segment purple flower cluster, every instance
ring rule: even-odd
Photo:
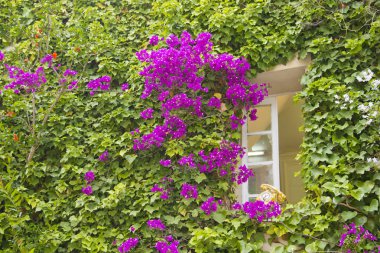
[[[339,244],[340,247],[345,246],[346,241],[347,239],[348,242],[347,237],[351,237],[353,239],[353,243],[356,244],[361,243],[359,242],[367,240],[371,241],[375,241],[378,239],[377,238],[362,226],[356,226],[355,222],[350,224],[351,225],[344,225],[346,232],[342,234],[340,239]]]
[[[106,162],[108,160],[109,154],[107,150],[106,150],[99,156],[98,160],[104,162]]]
[[[90,95],[93,96],[97,90],[109,90],[110,88],[111,77],[109,76],[103,76],[96,79],[92,80],[87,84],[87,88],[91,89]]]
[[[230,142],[225,140],[223,140],[218,148],[213,149],[207,156],[203,150],[202,150],[197,154],[202,158],[202,162],[198,163],[197,165],[201,173],[209,173],[215,170],[219,170],[221,176],[228,174],[227,170],[222,168],[226,168],[234,173],[231,174],[235,175],[235,167],[238,163],[238,157],[242,158],[244,154],[244,149],[238,144],[234,142]]]
[[[165,230],[166,227],[165,226],[160,219],[152,219],[154,220],[149,220],[147,221],[147,225],[148,225],[150,229],[151,229]]]
[[[194,155],[195,154],[191,154],[187,156],[183,156],[178,162],[179,165],[184,166],[190,166],[188,167],[192,168],[196,167],[196,165],[193,159]]]
[[[16,94],[20,94],[20,90],[24,90],[27,92],[34,92],[43,84],[47,82],[44,71],[43,67],[38,67],[35,72],[36,73],[29,72],[25,72],[21,69],[17,67],[13,66],[8,66],[6,63],[5,66],[7,69],[9,74],[9,78],[14,80],[10,83],[9,84],[4,86],[5,89],[12,89]]]
[[[281,209],[280,205],[276,202],[271,201],[268,203],[264,203],[266,202],[258,200],[254,202],[247,202],[243,204],[243,211],[252,219],[256,219],[258,222],[262,222],[263,220],[268,219],[279,216],[281,213]]]
[[[48,63],[50,68],[52,66],[53,56],[49,54],[45,55],[40,61],[41,65],[42,64]]]
[[[201,97],[197,97],[196,99],[189,98],[185,93],[180,93],[165,101],[162,105],[163,117],[166,117],[165,118],[169,116],[171,111],[181,109],[186,109],[193,108],[193,112],[196,116],[200,117],[204,116],[201,110],[202,103],[201,101]],[[160,97],[160,99],[165,99],[162,97]]]
[[[87,182],[88,183],[90,183],[95,180],[95,175],[93,171],[89,171],[85,173],[84,178]]]
[[[124,91],[128,90],[129,88],[129,84],[127,83],[125,83],[121,85],[121,90]]]
[[[73,76],[77,75],[77,72],[73,70],[69,69],[67,69],[63,74],[63,76],[66,76],[64,77],[69,76]]]
[[[235,181],[235,179],[238,184],[242,184],[248,181],[249,178],[254,176],[252,169],[248,169],[245,164],[244,166],[239,166],[239,169],[237,174],[237,178],[233,178],[233,181]]]
[[[157,45],[159,41],[159,37],[156,35],[154,35],[150,38],[149,43],[149,44],[153,46]]]
[[[86,195],[91,195],[93,192],[91,185],[87,185],[87,186],[82,188],[82,193],[84,193]]]
[[[155,246],[156,250],[160,253],[179,253],[178,247],[179,245],[179,241],[176,240],[171,243],[170,242],[169,240],[168,242],[162,241],[158,241]]]
[[[183,120],[176,116],[170,116],[165,119],[164,125],[159,125],[155,127],[151,133],[143,135],[140,139],[135,139],[134,142],[134,147],[133,145],[134,150],[145,150],[149,149],[153,146],[160,147],[165,140],[168,135],[176,139],[183,137],[186,133],[186,126]]]
[[[221,103],[220,99],[216,98],[217,97],[214,97],[210,98],[210,99],[207,105],[207,106],[212,107],[216,107],[214,108],[220,109],[221,105]]]
[[[238,128],[240,124],[241,125],[242,125],[246,122],[244,121],[246,120],[238,118],[235,114],[232,114],[231,118],[230,116],[231,123],[230,121],[231,127],[234,130]]]
[[[122,253],[128,252],[132,249],[136,247],[139,241],[139,239],[137,238],[129,238],[118,247],[119,252]]]
[[[171,164],[171,160],[167,159],[169,160],[160,160],[159,164],[160,162],[160,166],[161,165],[164,167],[169,167]]]
[[[151,108],[149,108],[145,110],[140,113],[140,117],[146,120],[147,119],[151,119],[153,118],[153,114],[154,110]]]
[[[200,208],[204,211],[206,215],[210,215],[212,213],[217,211],[218,204],[221,204],[221,201],[215,201],[215,199],[214,197],[210,197],[204,202],[202,204]]]
[[[161,192],[161,194],[160,198],[163,199],[167,200],[169,197],[169,192],[171,191],[171,187],[170,189],[169,184],[173,182],[173,179],[165,177],[161,179],[161,183],[163,186],[161,187],[157,184],[156,184],[151,188],[151,192]]]
[[[185,183],[183,185],[182,183],[181,195],[187,199],[192,198],[197,199],[198,195],[197,188],[195,185],[192,185]]]
[[[87,195],[91,195],[93,193],[92,186],[88,184],[95,180],[95,175],[93,171],[89,171],[85,173],[84,178],[86,182],[86,186],[82,188],[82,193],[86,194]]]
[[[5,56],[4,55],[4,54],[1,50],[0,53],[0,61],[3,61]]]
[[[200,34],[196,40],[192,40],[190,34],[186,31],[184,31],[181,36],[181,40],[174,35],[169,35],[165,42],[169,48],[162,48],[155,51],[149,52],[142,50],[136,54],[140,61],[149,63],[149,65],[139,74],[145,77],[145,89],[141,98],[147,98],[153,91],[157,91],[160,94],[165,91],[170,90],[184,86],[194,91],[202,90],[203,91],[208,91],[200,85],[204,78],[204,77],[198,75],[198,69],[205,65],[206,63],[205,59],[209,58],[209,53],[212,49],[212,43],[208,40],[211,38],[211,34],[207,33]],[[158,42],[158,37],[153,37],[151,41]]]

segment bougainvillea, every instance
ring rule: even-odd
[[[119,246],[118,249],[120,253],[124,253],[128,252],[135,247],[136,247],[139,242],[139,239],[137,238],[130,238],[128,239]]]
[[[349,253],[358,252],[358,250],[363,249],[364,246],[370,246],[374,247],[369,251],[363,251],[366,252],[376,252],[376,250],[380,250],[380,246],[375,247],[375,243],[373,243],[377,241],[377,238],[362,226],[358,226],[354,223],[352,223],[348,225],[344,225],[345,232],[341,234],[341,235],[339,243],[339,247],[341,247],[346,250],[345,252]]]

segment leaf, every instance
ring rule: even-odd
[[[212,213],[212,218],[220,224],[223,223],[226,218],[225,215],[219,212],[216,212]]]
[[[129,163],[130,164],[132,164],[137,157],[137,155],[126,155],[125,157]]]
[[[357,212],[353,211],[343,211],[341,214],[341,215],[343,219],[343,221],[345,221],[349,220],[353,218],[357,215]]]
[[[195,179],[195,180],[198,184],[207,179],[207,176],[203,173],[199,174]]]
[[[378,211],[379,205],[379,201],[376,199],[372,199],[372,202],[371,200],[370,206],[364,206],[364,208],[363,209],[368,212]]]

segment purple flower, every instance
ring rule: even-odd
[[[236,180],[238,184],[242,184],[248,181],[249,178],[254,176],[252,169],[248,169],[245,164],[244,166],[239,166],[239,172]]]
[[[87,195],[91,195],[93,192],[91,185],[89,185],[87,186],[82,188],[82,193],[86,194]]]
[[[45,75],[43,67],[38,67],[35,72],[36,73],[30,72],[25,72],[21,69],[14,66],[10,66],[5,64],[5,66],[7,69],[9,74],[9,78],[14,80],[12,82],[4,86],[5,89],[12,89],[17,94],[19,94],[21,89],[26,91],[27,92],[34,92],[43,84],[47,82]]]
[[[160,162],[160,166],[161,165],[165,167],[169,167],[171,164],[171,160],[160,160],[159,164]]]
[[[129,88],[129,84],[127,83],[125,83],[121,85],[121,90],[124,91],[128,90]]]
[[[68,69],[64,72],[63,76],[66,76],[64,77],[69,76],[73,76],[77,75],[77,72],[73,70],[69,69]]]
[[[128,238],[126,241],[121,244],[118,248],[119,252],[122,253],[128,252],[135,247],[136,247],[139,241],[139,239],[137,238]]]
[[[132,225],[129,229],[130,232],[134,233],[136,229],[135,229]]]
[[[232,205],[232,209],[237,210],[241,210],[242,207],[240,203],[237,202]]]
[[[198,195],[197,188],[198,187],[185,183],[183,185],[182,183],[181,195],[187,199],[192,198],[197,199]]]
[[[0,61],[3,61],[4,59],[4,54],[0,49]]]
[[[221,105],[221,103],[220,99],[216,98],[217,97],[214,97],[210,98],[210,99],[207,105],[207,106],[214,107],[220,109]]]
[[[106,91],[104,90],[109,90],[110,88],[111,77],[109,76],[103,76],[96,79],[92,80],[87,84],[87,88],[91,89],[90,95],[93,96],[97,90],[101,90]]]
[[[276,202],[272,201],[266,204],[265,202],[258,200],[254,202],[247,202],[243,204],[243,210],[251,219],[255,219],[259,222],[261,222],[265,219],[268,219],[279,216],[281,213],[281,209],[280,205]]]
[[[194,154],[191,154],[187,156],[183,156],[178,162],[178,164],[182,166],[186,166],[186,165],[190,167],[190,168],[194,168],[196,166],[194,160],[193,161]]]
[[[165,230],[166,227],[165,226],[160,219],[152,219],[154,220],[149,220],[147,221],[147,225],[148,225],[150,229],[151,229]]]
[[[234,114],[230,117],[231,123],[230,121],[231,127],[233,130],[238,128],[240,124],[241,125],[242,125],[246,122],[244,120],[239,118]]]
[[[68,87],[69,90],[71,90],[79,87],[77,86],[78,80],[74,80],[72,81],[71,81],[70,85]]]
[[[175,241],[170,244],[168,242],[162,241],[158,241],[155,246],[156,250],[160,253],[179,253],[178,249],[179,241]]]
[[[206,215],[210,215],[212,213],[217,211],[217,203],[214,198],[215,197],[211,197],[209,198],[202,204],[200,208],[204,211]]]
[[[249,115],[250,119],[253,121],[257,119],[257,109],[252,109],[252,110]]]
[[[150,39],[149,44],[150,42],[150,45],[154,46],[158,44],[159,40],[159,37],[157,35],[153,35]]]
[[[105,151],[99,156],[98,160],[104,162],[108,160],[108,158],[109,154],[107,150]]]
[[[164,189],[160,188],[158,184],[156,184],[152,187],[151,192],[162,192],[163,190]]]
[[[169,198],[169,195],[168,191],[162,191],[160,198],[166,200]]]
[[[168,243],[169,242],[173,241],[173,236],[171,235],[169,235],[165,237],[165,239]]]
[[[154,110],[151,108],[149,108],[145,110],[140,113],[140,117],[146,120],[146,119],[150,119],[153,118],[153,114]]]
[[[95,177],[95,175],[93,171],[89,171],[85,173],[84,178],[87,182],[88,183],[92,183],[90,182],[94,181]]]
[[[40,61],[41,64],[48,63],[49,63],[49,67],[51,67],[52,59],[53,61],[53,56],[49,54],[48,54],[44,56]]]

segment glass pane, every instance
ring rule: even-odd
[[[247,148],[248,162],[251,163],[255,162],[272,161],[272,140],[271,135],[259,135],[255,136],[248,136],[248,144]]]
[[[253,170],[254,176],[249,179],[248,184],[248,190],[249,194],[258,194],[262,192],[261,188],[260,187],[261,184],[268,184],[273,185],[273,179],[272,166],[270,165],[265,165],[263,166],[250,166],[249,168]]]
[[[257,111],[256,115],[257,117],[258,118],[254,121],[249,120],[248,123],[248,133],[252,132],[256,132],[261,131],[271,130],[271,106],[269,105],[264,105],[266,106],[262,106],[256,107]]]

